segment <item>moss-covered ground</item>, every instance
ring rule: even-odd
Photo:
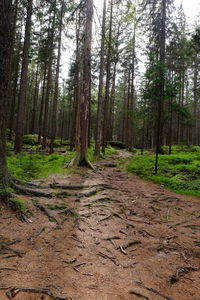
[[[155,155],[148,152],[144,155],[136,154],[131,161],[127,166],[127,170],[130,172],[135,173],[141,177],[152,181],[170,189],[175,192],[183,194],[188,194],[196,196],[200,196],[200,146],[174,145],[172,148],[172,153],[170,156],[169,154],[159,155],[159,165],[158,174],[154,174]],[[164,151],[167,152],[167,147],[164,147]]]
[[[75,154],[75,152],[66,151],[66,153],[55,153],[59,149],[58,144],[54,154],[40,153],[37,152],[39,146],[36,145],[36,139],[35,135],[28,135],[24,137],[24,141],[23,148],[29,150],[27,153],[25,149],[25,151],[19,154],[13,154],[13,144],[9,142],[7,145],[8,153],[8,165],[11,175],[15,177],[26,181],[30,181],[33,179],[41,178],[45,178],[53,174],[66,174],[74,171],[66,167],[69,166],[68,165],[73,158]],[[94,155],[94,145],[93,142],[91,146],[88,150],[88,156],[90,161],[93,162],[97,159]],[[106,155],[110,155],[119,153],[115,149],[110,146],[106,147]],[[62,145],[62,149],[66,149],[69,147],[63,147]],[[59,142],[57,140],[57,145]]]

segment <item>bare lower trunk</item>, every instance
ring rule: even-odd
[[[0,198],[5,199],[7,193],[6,189],[9,183],[9,179],[7,167],[6,156],[6,119],[8,98],[9,76],[9,70],[11,59],[11,50],[12,38],[11,34],[12,30],[12,16],[11,18],[12,1],[8,0],[6,1],[0,1],[0,109],[1,113],[0,122]]]
[[[77,154],[72,164],[78,166],[83,166],[92,167],[88,160],[87,154],[88,144],[88,123],[90,91],[90,86],[91,60],[91,50],[92,28],[93,6],[93,0],[87,0],[86,5],[86,16],[84,36],[83,51],[83,61],[82,76],[82,81],[80,97],[80,105],[78,118],[79,122],[78,127],[78,135]]]

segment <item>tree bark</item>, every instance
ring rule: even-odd
[[[104,59],[105,53],[105,33],[106,13],[106,0],[104,0],[103,13],[102,24],[101,43],[100,65],[99,81],[98,96],[98,101],[97,120],[96,134],[95,149],[95,155],[98,156],[100,155],[101,137],[102,122],[103,112],[103,87],[104,69],[104,65],[105,57]]]
[[[12,32],[12,0],[0,0],[0,109],[1,113],[0,122],[0,198],[4,200],[7,195],[6,187],[7,188],[9,184],[9,179],[7,167],[6,154],[6,119],[8,100],[9,75],[9,69],[11,61]]]
[[[33,6],[32,0],[28,0],[27,5],[27,12],[26,25],[24,43],[23,50],[22,63],[21,78],[20,85],[19,98],[18,107],[17,120],[15,136],[15,153],[17,153],[21,152],[22,146],[22,141],[24,126],[24,115],[26,96],[27,87],[28,73],[28,66],[29,54],[30,42],[31,26],[32,8],[32,4]]]
[[[54,38],[55,20],[55,15],[56,13],[54,8],[53,19],[52,24],[50,37],[49,42],[49,46],[48,57],[49,57],[47,65],[48,65],[47,69],[48,69],[47,75],[47,79],[46,92],[44,104],[44,110],[43,129],[43,133],[42,148],[44,149],[46,148],[48,131],[48,125],[49,109],[49,105],[50,95],[52,83],[52,66],[53,58],[54,42]],[[56,0],[54,3],[55,7],[56,7]]]
[[[88,123],[90,91],[90,83],[91,61],[91,50],[92,30],[93,8],[93,0],[86,0],[86,17],[84,33],[83,50],[83,58],[82,81],[80,98],[80,102],[79,117],[78,116],[79,123],[78,138],[77,153],[75,158],[73,161],[73,166],[81,166],[92,167],[88,160],[87,154],[88,144]]]
[[[108,131],[108,125],[109,127],[108,120],[108,115],[109,111],[108,111],[110,91],[110,85],[111,69],[110,71],[111,65],[111,54],[112,36],[112,31],[113,13],[113,0],[111,0],[110,14],[109,29],[108,48],[107,56],[106,73],[106,84],[105,91],[104,110],[103,125],[102,144],[102,153],[105,154],[105,149],[107,141]]]
[[[163,127],[163,119],[162,121],[163,115],[163,108],[165,97],[165,62],[166,42],[166,0],[162,0],[161,5],[161,19],[160,40],[160,55],[159,62],[160,66],[159,79],[159,93],[157,118],[157,122],[156,127],[157,125],[156,140],[156,151],[155,170],[155,174],[157,174],[158,170],[158,156],[162,151],[162,147]]]
[[[53,101],[52,118],[51,135],[50,148],[50,153],[53,153],[53,144],[56,136],[57,124],[57,105],[59,93],[59,78],[60,66],[61,54],[62,36],[63,19],[64,15],[64,1],[62,1],[62,5],[60,15],[59,29],[58,46],[57,63],[56,67],[55,86],[54,97]]]

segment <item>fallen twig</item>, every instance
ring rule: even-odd
[[[120,244],[119,248],[121,252],[125,255],[127,255],[127,253]]]

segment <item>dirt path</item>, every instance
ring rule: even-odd
[[[96,167],[96,172],[83,170],[81,174],[65,175],[57,175],[49,178],[48,183],[55,183],[73,185],[73,189],[53,189],[56,197],[50,198],[42,198],[26,197],[34,214],[31,218],[32,223],[21,222],[12,213],[7,211],[5,207],[1,207],[0,216],[1,229],[0,236],[0,286],[7,287],[42,288],[63,299],[84,300],[135,300],[141,299],[154,300],[200,300],[200,200],[194,197],[181,196],[165,190],[157,185],[144,181],[133,175],[126,174],[123,170],[123,166],[115,167],[119,160],[119,156],[114,156],[101,161]],[[47,294],[35,293],[14,289],[15,300],[42,299],[51,299]],[[7,290],[0,290],[0,300],[9,299],[6,295]],[[131,155],[123,150],[120,155],[128,159]],[[38,209],[37,206],[43,209],[45,213]]]

